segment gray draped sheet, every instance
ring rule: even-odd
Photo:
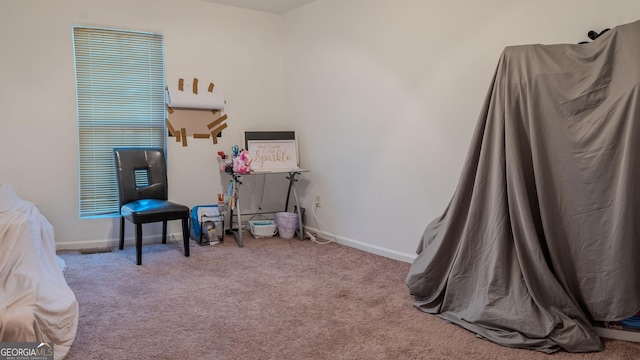
[[[592,321],[615,321],[634,315],[640,308],[640,27],[639,21],[616,27],[589,44],[530,45],[507,47],[503,52],[482,109],[457,189],[444,213],[428,225],[418,247],[418,255],[407,274],[406,282],[418,308],[452,322],[501,345],[533,349],[550,353],[561,349],[571,352],[602,351],[601,339],[593,332]]]

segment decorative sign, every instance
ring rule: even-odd
[[[252,157],[252,161],[251,166],[252,170],[257,172],[264,171],[277,171],[297,169],[298,167],[296,147],[296,140],[260,140],[258,141],[248,141],[248,150]]]

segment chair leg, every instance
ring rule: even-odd
[[[163,221],[162,228],[162,244],[166,244],[167,236],[167,221]]]
[[[137,265],[141,265],[142,261],[141,262],[142,256],[142,224],[136,224],[136,253],[136,257]]]
[[[120,221],[120,230],[119,245],[119,249],[122,250],[123,250],[124,242],[124,227],[125,221],[124,217],[121,216]]]
[[[189,218],[183,218],[182,221],[183,238],[184,250],[185,257],[189,257],[190,255],[190,249],[189,244],[190,246],[189,239]]]

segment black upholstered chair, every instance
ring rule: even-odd
[[[171,220],[182,220],[182,228],[184,247],[184,255],[189,257],[189,210],[187,206],[168,201],[168,186],[165,155],[163,148],[114,148],[114,153],[118,187],[119,191],[120,219],[120,228],[119,249],[122,250],[124,245],[124,237],[125,219],[136,225],[135,238],[136,246],[137,264],[141,266],[142,250],[142,224],[147,223],[162,222],[162,243],[166,244],[167,230],[167,222]]]

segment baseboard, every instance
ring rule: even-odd
[[[615,339],[620,340],[636,342],[640,342],[640,330],[628,329],[624,330],[610,329],[605,327],[599,326],[594,326],[594,330],[597,335],[603,338]]]
[[[319,235],[323,239],[330,240],[334,240],[339,244],[351,247],[371,253],[404,262],[411,263],[414,261],[417,255],[413,254],[408,254],[392,250],[382,247],[365,243],[355,240],[340,236],[334,236],[334,235],[309,226],[305,226],[305,231],[310,231]]]
[[[365,243],[355,240],[340,236],[335,236],[335,241],[340,244],[351,247],[371,253],[404,262],[411,263],[415,260],[416,254],[408,254],[392,250],[382,247]],[[56,246],[57,250],[69,250],[88,249],[114,247],[118,247],[118,239],[105,239],[103,240],[91,240],[79,242],[56,242]],[[334,235],[306,225],[305,230],[318,234],[322,239],[333,240]],[[156,236],[145,236],[143,240],[143,244],[161,243],[161,235]],[[172,241],[172,239],[177,239],[177,241],[182,241],[182,233],[176,233],[174,234],[168,234],[168,241]],[[134,238],[125,238],[125,246],[133,246],[135,242]]]
[[[96,240],[91,240],[79,242],[56,242],[56,250],[74,250],[85,249],[108,248],[118,247],[118,239],[98,239]],[[161,243],[162,235],[143,236],[143,245],[148,244]],[[167,236],[167,242],[176,240],[182,242],[182,233],[174,233],[176,234],[169,233]],[[133,238],[125,238],[125,246],[135,246],[135,239]]]

